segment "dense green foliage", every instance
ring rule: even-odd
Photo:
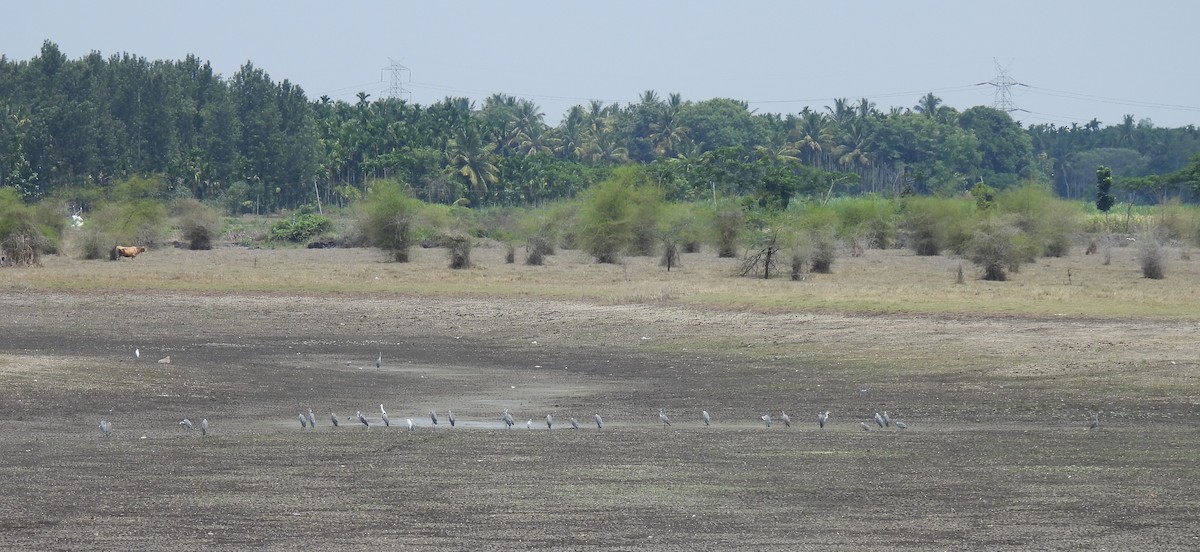
[[[1200,132],[1194,127],[1167,129],[1128,116],[1118,125],[1022,126],[1004,111],[978,106],[959,112],[929,93],[913,107],[881,110],[868,100],[840,99],[818,110],[808,108],[787,116],[753,113],[743,101],[721,98],[693,101],[648,91],[628,106],[595,101],[573,108],[553,127],[535,103],[496,93],[477,105],[466,98],[449,98],[426,106],[360,93],[357,103],[307,97],[303,90],[248,63],[226,79],[194,55],[178,61],[151,61],[129,54],[71,59],[48,41],[37,56],[25,62],[0,57],[0,187],[11,188],[28,201],[51,196],[90,210],[111,185],[142,175],[161,175],[160,198],[218,199],[229,214],[273,212],[312,203],[343,207],[364,196],[373,179],[395,179],[408,186],[413,197],[432,204],[465,201],[470,207],[537,204],[578,195],[625,163],[642,166],[668,201],[752,197],[763,208],[782,209],[795,199],[821,201],[868,192],[890,198],[906,193],[949,195],[967,190],[981,180],[1000,191],[1022,180],[1048,180],[1058,196],[1075,199],[1093,196],[1095,166],[1113,167],[1116,187],[1147,201],[1176,195],[1190,201],[1197,187],[1200,145]]]
[[[300,213],[279,221],[271,225],[270,240],[299,243],[304,242],[322,233],[329,231],[333,226],[333,221],[328,217],[311,213]]]
[[[417,221],[421,208],[421,202],[411,197],[404,186],[394,180],[374,181],[370,186],[362,208],[362,225],[371,244],[387,252],[395,262],[408,262],[410,249],[417,241]]]

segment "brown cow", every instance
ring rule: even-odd
[[[114,247],[109,257],[113,260],[118,260],[122,257],[134,258],[139,254],[146,251],[146,248],[141,246],[114,246]]]

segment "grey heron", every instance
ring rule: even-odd
[[[769,414],[764,415],[759,418],[765,423],[766,427],[770,428],[772,420]]]
[[[336,413],[331,413],[331,414],[330,418],[332,423],[335,428],[339,426],[339,422]]]
[[[860,429],[863,431],[870,431],[871,429],[869,425],[865,422],[860,422]]]
[[[507,428],[511,428],[515,423],[515,421],[512,416],[507,409],[502,412],[501,420],[505,423]]]
[[[303,412],[299,414],[299,418],[301,425],[302,429],[307,427],[307,420]]]
[[[437,415],[434,411],[430,411],[429,414],[431,420],[433,425],[437,425],[438,423]]]
[[[706,410],[702,410],[702,420],[705,426],[709,426],[711,421],[710,415]]]
[[[386,427],[390,427],[390,420],[384,408],[384,406],[381,402],[380,406],[381,414],[381,418]]]
[[[894,422],[895,427],[900,430],[904,430],[908,429],[908,426],[902,421],[898,420]]]
[[[1090,430],[1094,429],[1098,429],[1099,425],[1100,425],[1099,420],[1099,415],[1100,417],[1099,411],[1094,418],[1090,422],[1089,420],[1088,429]]]
[[[598,429],[601,429],[603,425],[603,421],[601,417],[597,412],[594,416],[594,420],[596,424]]]
[[[448,410],[447,418],[452,428],[456,425],[456,419],[452,411],[453,410]]]
[[[308,416],[309,424],[311,428],[315,429],[316,424],[315,423],[315,416],[313,411],[310,407],[308,410]]]
[[[781,415],[780,418],[783,423],[784,423],[785,427],[789,427],[790,429],[790,418],[786,413],[785,411],[781,411]]]
[[[830,413],[829,411],[824,411],[818,413],[817,421],[820,428],[824,428],[827,421],[829,417]]]
[[[376,362],[376,367],[378,370],[381,366],[382,359],[382,355],[380,351]]]
[[[202,437],[206,437],[209,428],[209,424],[206,418],[202,418],[200,425],[200,429],[201,431]]]
[[[410,431],[414,430],[414,425],[413,420],[410,418],[406,420],[407,422],[408,427]]]
[[[356,419],[366,427],[369,428],[369,423],[367,418],[360,411],[356,411]]]
[[[664,409],[660,408],[659,415],[659,419],[663,424],[664,429],[671,424],[669,417],[665,414]]]
[[[526,423],[527,429],[532,429],[532,419],[528,419]]]
[[[110,422],[103,420],[99,420],[98,428],[105,437],[107,438],[111,436],[112,427]]]
[[[887,411],[884,411],[882,414],[883,421],[885,427],[889,427],[892,425],[892,421]]]
[[[572,417],[568,418],[572,428],[573,429],[579,429],[579,425],[576,419]]]
[[[547,413],[545,420],[548,429],[552,429],[553,419],[551,415]]]
[[[183,427],[188,430],[194,429],[194,425],[193,422],[186,418],[185,418],[179,422],[179,426]]]
[[[881,413],[876,412],[874,418],[875,423],[881,428],[885,427],[883,417],[879,414]]]
[[[135,353],[135,359],[141,358],[140,357],[140,350],[139,348],[135,348],[134,355]]]

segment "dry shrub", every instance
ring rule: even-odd
[[[473,244],[470,237],[465,235],[455,235],[446,237],[445,241],[450,259],[450,268],[455,269],[463,269],[472,267],[470,256]]]
[[[0,243],[0,248],[9,263],[15,266],[40,266],[40,256],[42,251],[48,247],[49,241],[36,228],[26,227],[10,232]]]
[[[506,264],[513,264],[515,261],[515,246],[511,243],[505,243],[506,250],[505,259]]]
[[[544,264],[544,258],[545,256],[540,249],[527,243],[526,248],[527,253],[525,263],[526,265],[535,266],[540,266]]]
[[[680,257],[677,244],[669,241],[664,246],[664,250],[660,262],[660,266],[665,266],[669,272],[674,267],[678,267],[680,264]]]
[[[1142,272],[1144,277],[1150,279],[1161,279],[1165,278],[1165,271],[1166,255],[1165,248],[1158,238],[1158,237],[1152,234],[1146,234],[1139,239],[1138,252],[1138,256]]]
[[[813,237],[811,258],[810,258],[811,268],[813,272],[818,273],[827,274],[832,272],[832,265],[836,259],[839,245],[837,238],[830,234],[815,234]]]
[[[794,281],[804,281],[807,277],[806,266],[808,258],[806,253],[799,251],[794,251],[791,261],[791,279]]]
[[[186,198],[177,201],[175,207],[181,234],[191,250],[211,250],[213,241],[220,235],[223,221],[217,210],[192,198]]]

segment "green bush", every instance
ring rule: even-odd
[[[167,211],[163,204],[153,198],[139,200],[113,201],[103,202],[90,214],[80,241],[82,257],[86,259],[97,259],[108,258],[110,249],[115,245],[128,246],[144,246],[150,248],[158,246],[166,234],[167,220]]]
[[[1031,251],[1033,258],[1040,255],[1056,257],[1062,257],[1067,255],[1081,223],[1081,212],[1078,204],[1057,198],[1049,188],[1037,183],[1027,183],[1021,186],[1007,189],[1000,194],[996,202],[1000,212],[1007,214],[1012,222],[1026,237],[1033,247]]]
[[[973,218],[975,207],[973,201],[956,198],[928,197],[910,197],[903,200],[901,211],[901,217],[906,234],[907,244],[917,255],[928,256],[938,255],[944,250],[961,252],[972,235]]]
[[[842,238],[863,241],[871,247],[885,249],[892,247],[896,240],[897,220],[897,202],[872,195],[867,196],[839,198],[830,201],[829,206],[836,214],[840,225],[838,233]]]
[[[1021,263],[1032,259],[1038,246],[1021,232],[1009,217],[989,217],[980,221],[974,228],[970,238],[965,244],[967,257],[984,270],[983,280],[1002,281],[1007,280],[1009,271],[1017,272]]]
[[[330,218],[320,215],[309,213],[295,215],[286,219],[280,220],[272,224],[269,234],[269,239],[273,241],[286,241],[296,243],[300,243],[329,230],[334,226]]]
[[[640,171],[635,167],[622,167],[614,170],[613,177],[594,186],[585,195],[580,211],[580,238],[582,247],[600,263],[616,263],[621,252],[627,249],[633,244],[638,223],[636,218],[639,211],[636,203],[639,197],[637,190],[640,179]]]
[[[410,249],[416,242],[416,226],[422,203],[409,196],[407,188],[395,181],[377,181],[372,184],[362,206],[363,226],[373,245],[385,251],[397,262],[408,262]]]

